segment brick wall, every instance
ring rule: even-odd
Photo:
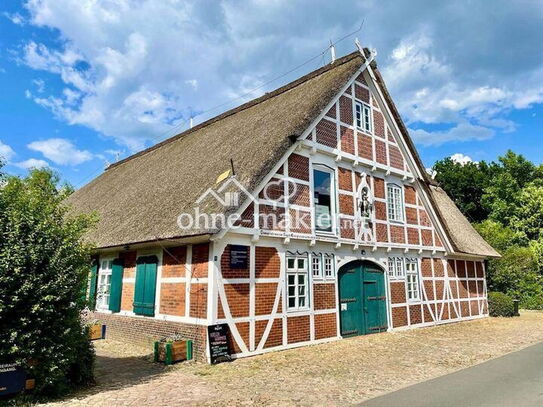
[[[318,314],[314,316],[315,336],[315,340],[334,337],[338,336],[337,335],[337,317],[336,313],[332,313],[328,314]]]
[[[137,317],[132,317],[114,314],[108,314],[96,312],[89,314],[88,319],[98,319],[107,326],[106,337],[116,340],[147,347],[149,349],[149,353],[153,353],[153,342],[162,338],[176,334],[193,341],[195,359],[205,362],[205,352],[206,346],[207,328],[203,326],[160,320],[151,318]]]
[[[264,348],[268,348],[282,345],[283,341],[283,326],[281,317],[273,320],[272,326],[269,334],[264,345]],[[258,346],[263,336],[266,327],[268,322],[267,320],[260,320],[255,322],[255,346]]]
[[[335,309],[336,307],[335,285],[327,283],[313,283],[314,307],[315,310],[331,309]]]
[[[193,278],[208,277],[209,246],[208,242],[201,244],[193,245],[192,250],[192,268],[191,270]]]
[[[255,278],[278,278],[280,273],[280,260],[279,255],[276,249],[271,247],[255,247]]]
[[[288,343],[290,344],[299,342],[310,341],[310,316],[299,316],[297,317],[287,317],[287,327]]]

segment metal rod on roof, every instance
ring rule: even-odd
[[[193,118],[191,115],[189,123],[190,128],[194,127],[193,126]]]
[[[330,42],[331,60],[331,64],[333,64],[334,63],[336,59],[336,55],[335,48],[334,44],[333,44],[331,39],[330,38]]]

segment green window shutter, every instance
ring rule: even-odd
[[[119,258],[112,261],[112,270],[110,292],[109,306],[109,310],[113,312],[119,312],[121,307],[122,284],[123,274],[123,260]]]
[[[140,315],[154,316],[155,296],[157,273],[157,268],[158,260],[156,256],[138,257],[136,269],[136,276],[134,300],[134,313]]]
[[[89,291],[88,300],[88,306],[90,310],[94,310],[95,309],[96,299],[96,295],[98,271],[98,261],[94,260],[92,266],[91,265],[90,278]]]

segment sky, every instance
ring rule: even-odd
[[[247,1],[107,0],[12,0],[0,2],[0,151],[7,173],[24,175],[29,168],[48,166],[77,188],[99,175],[107,165],[188,128],[191,116],[196,124],[274,89],[330,62],[329,43],[335,41],[337,57],[355,51],[354,38],[358,37],[362,45],[376,49],[379,68],[427,167],[449,155],[460,161],[494,160],[510,148],[538,164],[543,163],[543,47],[543,1],[468,0],[451,2],[421,1],[328,1],[259,0]]]

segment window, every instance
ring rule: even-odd
[[[333,232],[333,226],[332,220],[333,210],[333,172],[329,170],[314,169],[313,174],[314,205],[315,211],[315,226],[317,231],[326,232]]]
[[[322,278],[322,272],[321,255],[319,254],[313,254],[312,259],[312,274],[314,278]]]
[[[405,265],[406,269],[407,284],[407,288],[408,300],[413,301],[420,301],[420,292],[418,270],[418,263],[417,259],[406,259]]]
[[[308,294],[308,281],[307,258],[303,257],[289,257],[287,260],[287,284],[288,306],[288,310],[295,310],[308,309],[309,305]]]
[[[402,189],[398,186],[394,184],[387,184],[387,193],[388,215],[388,219],[392,221],[403,221],[403,202]]]
[[[405,275],[404,265],[403,258],[401,257],[389,257],[388,260],[388,269],[389,277],[393,279],[396,278],[403,278]]]
[[[112,260],[105,260],[105,259],[100,262],[100,267],[98,275],[98,282],[96,302],[96,308],[102,310],[109,310],[109,305],[111,286],[112,264]]]
[[[329,278],[334,276],[333,263],[333,256],[329,255],[325,255],[324,258],[324,273],[326,278]]]
[[[355,104],[355,108],[356,126],[361,129],[368,133],[372,133],[371,120],[371,107],[365,104],[357,102]]]

